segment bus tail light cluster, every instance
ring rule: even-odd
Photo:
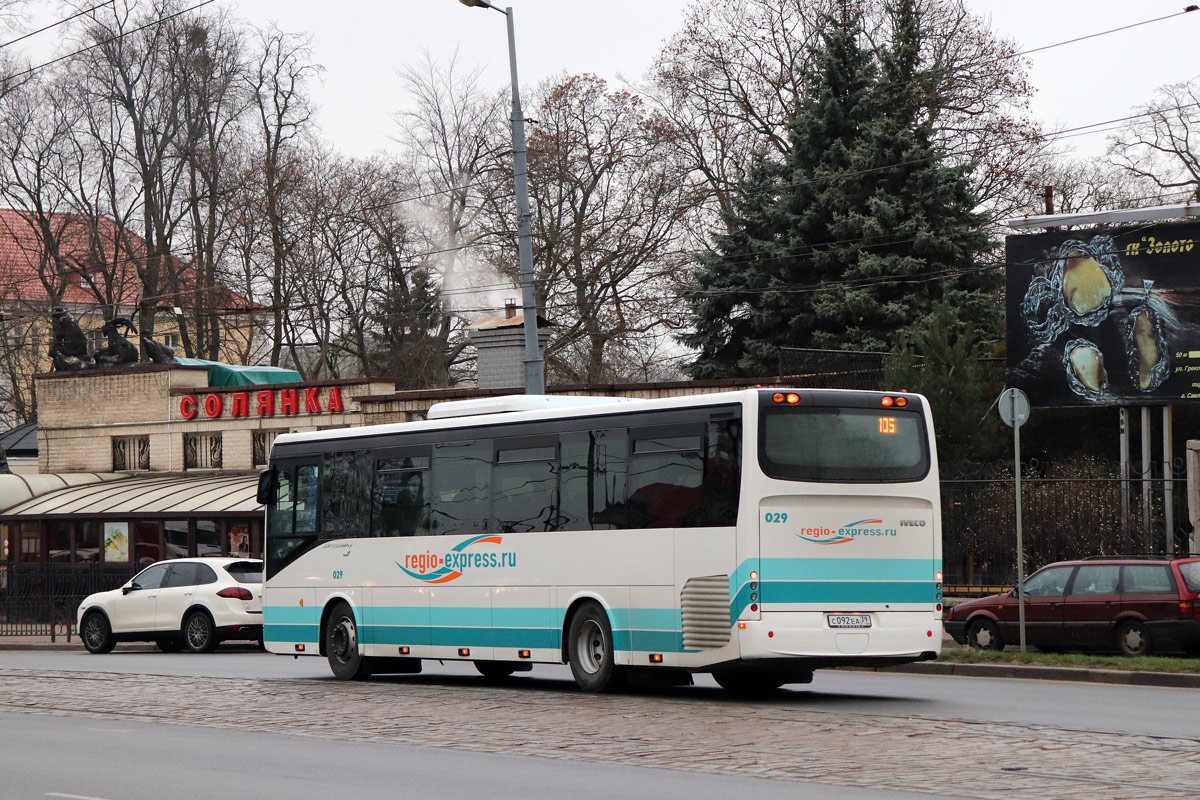
[[[893,406],[902,408],[907,405],[907,398],[901,397],[885,396],[881,398],[881,405],[884,407],[893,407]]]
[[[779,404],[796,405],[800,403],[800,396],[795,393],[775,393],[772,397],[773,402]]]

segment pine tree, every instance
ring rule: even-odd
[[[701,351],[689,370],[694,377],[774,374],[779,346],[891,351],[907,328],[921,328],[937,300],[947,300],[981,325],[992,325],[998,313],[991,284],[972,269],[973,258],[987,245],[965,178],[966,167],[944,164],[932,142],[933,131],[926,112],[938,79],[920,64],[921,28],[913,0],[898,0],[892,8],[894,36],[890,46],[876,53],[863,45],[862,18],[844,2],[840,19],[829,20],[815,62],[820,66],[811,77],[789,128],[790,148],[782,164],[761,163],[745,187],[745,199],[725,223],[730,233],[715,237],[715,254],[701,261],[690,299],[696,332],[682,340]]]

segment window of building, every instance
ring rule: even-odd
[[[134,535],[134,552],[138,566],[145,566],[163,559],[162,548],[160,542],[160,527],[158,522],[140,521],[133,523]]]
[[[184,469],[218,469],[222,467],[223,454],[222,437],[221,432],[203,432],[184,435]]]
[[[164,536],[167,558],[181,558],[188,557],[190,553],[189,526],[187,520],[181,521],[164,521]]]
[[[214,520],[196,520],[195,526],[196,556],[222,556],[220,530],[220,524]]]
[[[40,563],[42,559],[42,539],[40,522],[24,522],[19,524],[19,554],[18,561],[22,563]]]
[[[83,520],[76,523],[75,554],[76,561],[90,563],[98,561],[100,557],[100,522],[96,520]]]
[[[282,430],[261,430],[253,432],[252,442],[253,450],[253,465],[257,468],[264,468],[268,465],[270,449],[271,445],[279,434],[283,432]]]
[[[137,471],[150,470],[150,447],[149,436],[127,436],[123,437],[112,437],[113,471]]]
[[[71,537],[71,523],[67,521],[47,521],[49,560],[53,562],[67,563],[71,561],[72,552]]]
[[[180,335],[177,333],[167,333],[162,335],[162,342],[166,345],[172,348],[180,348]]]

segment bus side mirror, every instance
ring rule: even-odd
[[[262,505],[269,505],[276,501],[277,491],[277,472],[273,469],[269,469],[261,472],[259,478],[256,498],[258,503]]]

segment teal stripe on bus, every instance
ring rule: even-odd
[[[934,581],[768,581],[761,584],[761,603],[766,604],[803,603],[858,603],[869,604],[892,603],[936,603],[936,590]]]
[[[263,606],[264,624],[318,624],[323,610],[318,607],[278,606]]]

